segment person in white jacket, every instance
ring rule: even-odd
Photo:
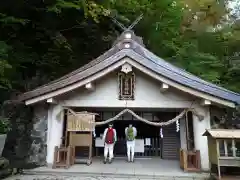
[[[126,141],[127,147],[127,152],[128,162],[133,162],[134,160],[135,143],[135,139],[137,135],[137,131],[135,127],[132,126],[132,124],[129,124],[129,126],[125,128]]]
[[[117,137],[116,130],[114,129],[112,124],[109,124],[109,127],[105,129],[103,136],[104,146],[104,163],[105,165],[107,161],[107,157],[109,153],[109,163],[111,163],[113,158],[114,144],[116,143],[117,139]]]

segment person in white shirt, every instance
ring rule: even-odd
[[[116,143],[117,139],[117,137],[116,130],[114,129],[112,124],[109,124],[109,127],[105,129],[103,136],[104,144],[104,163],[105,165],[107,161],[107,157],[109,153],[109,163],[111,163],[113,158],[114,144]]]
[[[129,124],[129,126],[125,128],[126,141],[127,147],[127,152],[128,162],[133,162],[134,160],[134,153],[135,143],[135,139],[137,135],[137,131],[135,127],[132,126],[132,124]]]

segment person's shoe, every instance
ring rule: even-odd
[[[111,162],[113,161],[109,159],[109,164],[113,163]]]
[[[106,164],[107,162],[107,160],[104,160],[103,163]]]

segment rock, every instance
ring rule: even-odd
[[[12,127],[11,131],[7,135],[5,146],[3,152],[3,157],[6,157],[9,161],[12,168],[16,168],[20,169],[27,168],[27,169],[45,165],[46,164],[47,142],[46,144],[47,138],[47,119],[48,111],[47,105],[43,103],[33,107],[26,106],[23,102],[11,102],[3,105],[3,116],[9,119],[11,123]]]
[[[0,179],[1,179],[5,178],[11,175],[12,173],[12,169],[8,168],[0,170]]]
[[[7,135],[5,145],[2,156],[8,159],[11,167],[14,168],[23,168],[26,166],[28,157],[29,157],[29,152],[31,148],[32,139],[31,136],[31,132],[33,127],[32,123],[32,119],[33,115],[31,107],[27,107],[24,103],[18,102],[8,102],[10,103],[5,103],[3,106],[3,116],[9,119],[11,123],[11,130]]]
[[[7,168],[9,166],[9,162],[6,158],[2,157],[0,157],[0,170]]]
[[[1,179],[6,177],[10,175],[12,171],[11,167],[10,169],[9,161],[5,158],[4,157],[0,157],[0,177]]]

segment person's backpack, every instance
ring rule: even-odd
[[[127,132],[127,140],[129,141],[133,141],[135,139],[133,127],[128,127]]]
[[[113,128],[108,128],[105,140],[105,143],[109,144],[113,144],[114,142],[114,133]]]

